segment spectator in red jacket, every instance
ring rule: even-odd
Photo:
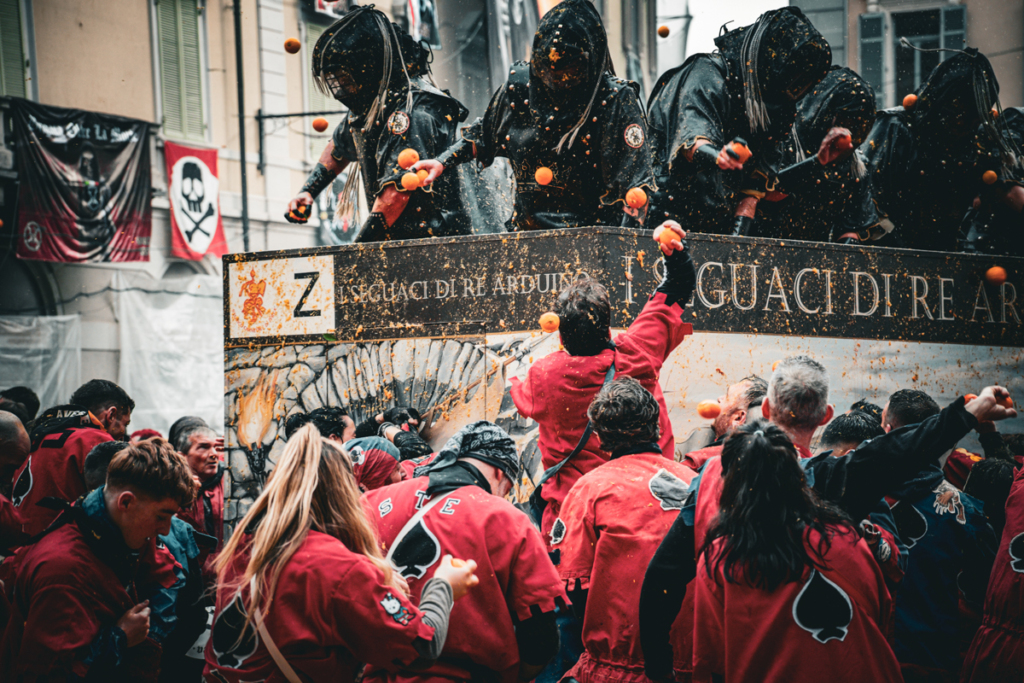
[[[638,627],[640,589],[637,569],[649,563],[678,514],[695,472],[684,465],[665,459],[658,446],[660,407],[654,397],[633,378],[626,377],[609,382],[598,394],[588,411],[603,448],[611,453],[611,460],[581,477],[568,494],[552,533],[551,543],[561,551],[559,574],[568,587],[573,610],[583,623],[582,639],[586,650],[566,676],[580,683],[647,683]],[[694,623],[679,617],[671,629],[674,651],[682,658],[689,654]],[[677,680],[685,680],[691,668],[689,661],[679,661],[674,668]]]
[[[35,421],[31,435],[31,453],[22,468],[16,473],[12,499],[23,519],[23,530],[31,536],[41,532],[57,517],[58,511],[36,505],[44,497],[55,497],[71,503],[87,491],[83,474],[86,455],[100,442],[124,439],[135,403],[122,388],[110,381],[94,379],[81,386],[71,397],[70,404],[53,407],[43,412]]]
[[[30,439],[21,421],[11,413],[0,410],[0,477],[5,483],[11,480],[10,475],[24,464],[30,450]],[[22,530],[22,521],[18,512],[4,490],[0,495],[0,555],[6,554],[6,550],[21,544],[27,537]]]
[[[769,681],[814,682],[825,674],[830,682],[902,682],[899,665],[885,637],[893,607],[880,570],[854,522],[839,509],[819,499],[809,486],[793,445],[785,432],[772,424],[750,423],[728,438],[721,457],[726,466],[719,514],[707,531],[696,574],[694,650],[693,681],[727,680],[733,683]]]
[[[170,532],[172,518],[179,508],[191,504],[196,488],[187,464],[161,439],[128,445],[111,460],[105,486],[77,500],[40,541],[19,551],[13,591],[13,613],[0,646],[0,681],[155,680],[159,670],[160,647],[146,638],[149,632],[149,607],[142,589],[155,567],[145,562],[147,548],[152,550],[155,537]]]
[[[682,241],[686,235],[676,222],[668,221],[664,229],[673,229],[679,237],[669,246],[662,246],[665,257],[665,277],[626,332],[611,340],[611,309],[607,290],[592,278],[578,281],[561,293],[555,308],[560,320],[559,334],[564,349],[544,357],[532,365],[525,380],[512,379],[511,394],[518,412],[539,422],[539,444],[543,466],[549,469],[576,449],[588,425],[587,409],[604,382],[606,374],[614,361],[616,376],[629,376],[639,381],[656,399],[660,407],[660,447],[665,458],[673,458],[675,442],[659,378],[664,361],[692,330],[692,325],[683,321],[684,308],[692,293],[696,280],[693,263]],[[541,495],[546,503],[541,528],[548,537],[565,496],[579,478],[608,460],[610,455],[601,448],[597,436],[592,434],[581,451],[544,484]]]

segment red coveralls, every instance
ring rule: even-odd
[[[661,436],[659,443],[665,458],[672,459],[674,454],[674,438],[667,407],[659,381],[660,371],[665,360],[692,330],[692,324],[682,322],[683,306],[680,301],[667,306],[665,293],[655,292],[626,332],[615,338],[616,350],[608,349],[595,356],[572,356],[563,350],[545,356],[532,365],[524,382],[511,378],[511,396],[521,416],[532,418],[539,424],[539,445],[545,470],[558,463],[577,446],[588,424],[587,409],[603,384],[606,373],[614,357],[617,377],[628,376],[638,380],[657,400],[661,410],[659,423]],[[573,485],[581,476],[608,461],[609,454],[601,450],[597,435],[593,434],[583,449],[543,486],[542,496],[548,504],[543,513],[542,532],[548,536],[560,511],[561,503]]]
[[[1005,507],[1006,521],[986,593],[983,621],[971,644],[961,674],[961,681],[975,683],[1020,683],[1024,678],[1024,469],[1018,469]]]
[[[96,556],[76,523],[68,523],[47,535],[36,544],[22,549],[17,556],[17,576],[13,586],[12,614],[0,648],[0,681],[65,681],[69,672],[84,678],[88,672],[81,649],[88,648],[102,628],[111,626],[140,601],[133,582],[127,589],[109,565]],[[154,680],[159,672],[160,648],[149,639],[142,644],[126,649],[128,662],[121,665],[127,680]],[[148,576],[148,581],[166,579],[169,567],[160,566],[170,555],[165,552],[155,559],[151,556],[139,564],[136,576]]]
[[[552,546],[561,549],[560,575],[570,590],[589,590],[583,624],[582,638],[585,650],[578,662],[566,675],[582,683],[646,683],[638,623],[640,595],[643,573],[681,509],[694,473],[691,469],[666,458],[661,454],[649,452],[622,456],[605,463],[580,478],[566,497],[553,531]],[[681,611],[671,630],[677,680],[688,680],[693,625],[692,612]]]
[[[867,545],[855,531],[836,529],[825,557],[826,571],[806,570],[801,581],[784,584],[770,593],[744,583],[728,583],[720,566],[712,579],[708,576],[705,553],[699,560],[696,577],[696,620],[700,627],[694,631],[694,682],[712,681],[712,674],[718,674],[731,683],[774,681],[797,683],[825,680],[837,683],[902,682],[900,667],[885,637],[892,614],[891,601],[881,573]],[[820,535],[812,530],[804,535],[805,548],[815,548]]]
[[[516,683],[520,662],[514,624],[569,603],[543,541],[527,516],[508,502],[472,484],[445,494],[447,499],[431,508],[416,527],[406,535],[393,555],[392,564],[399,567],[410,588],[412,599],[418,601],[425,583],[432,577],[444,554],[477,562],[476,575],[481,582],[453,606],[447,637],[441,657],[430,669],[418,676],[411,672],[396,674],[379,670],[367,673],[367,678],[376,677],[394,681],[421,681],[433,679],[468,681],[475,676],[466,665],[468,661],[475,670],[485,667],[496,682]],[[367,515],[376,525],[385,554],[403,527],[428,500],[425,493],[430,478],[422,476],[368,492],[361,498]]]
[[[73,502],[86,492],[83,472],[86,456],[97,444],[114,440],[85,410],[83,415],[78,420],[70,420],[59,430],[46,435],[30,454],[27,460],[15,474],[12,499],[22,518],[24,532],[32,536],[44,531],[60,512],[37,506],[37,501],[50,496]],[[34,431],[32,439],[38,438]]]
[[[434,630],[422,621],[422,613],[398,590],[385,584],[384,573],[365,556],[354,553],[333,537],[311,530],[301,547],[284,566],[270,607],[263,614],[268,633],[291,666],[310,681],[352,681],[363,662],[386,666],[398,660],[409,664],[419,656],[412,644],[418,637],[430,642]],[[248,585],[242,587],[243,600],[235,601],[239,594],[226,590],[218,591],[215,620],[205,652],[207,665],[204,674],[207,681],[238,683],[249,681],[287,683],[252,624],[246,630],[241,645],[235,646],[242,629],[249,593]],[[240,579],[249,559],[249,548],[237,554],[226,574],[228,585]]]

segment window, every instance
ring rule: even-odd
[[[20,0],[0,0],[0,95],[26,98],[26,88],[25,59],[22,43],[20,7]]]
[[[905,95],[912,93],[926,80],[933,69],[952,54],[947,52],[923,52],[900,45],[900,39],[904,38],[914,46],[926,50],[941,48],[963,49],[966,43],[966,8],[960,4],[946,7],[909,12],[864,14],[859,17],[860,33],[860,72],[875,90],[878,106],[898,104]]]
[[[155,0],[156,28],[159,59],[159,85],[162,113],[163,132],[166,137],[199,142],[206,142],[206,120],[204,108],[201,33],[201,13],[196,0]]]
[[[325,30],[324,26],[312,23],[306,23],[306,50],[307,103],[306,112],[319,112],[340,111],[345,107],[329,95],[322,93],[317,87],[313,79],[311,62],[314,46]],[[307,133],[310,157],[314,160],[319,158],[328,141],[332,139],[334,130],[343,118],[345,114],[340,113],[325,117],[329,123],[327,130],[324,134],[316,134],[312,132],[312,118],[308,117],[302,120],[303,131]]]
[[[860,72],[862,76],[872,87],[875,93],[877,105],[880,109],[885,106],[885,92],[883,86],[884,60],[884,36],[885,18],[882,13],[876,14],[864,14],[859,17],[860,43]]]

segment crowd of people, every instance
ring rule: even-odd
[[[485,167],[504,156],[514,175],[515,191],[505,228],[511,232],[602,225],[649,229],[672,219],[697,232],[1021,255],[1024,243],[1019,236],[1024,202],[1024,108],[1003,110],[998,100],[999,84],[989,60],[975,48],[938,50],[941,61],[913,93],[898,93],[903,105],[878,111],[873,87],[853,70],[833,65],[830,44],[796,6],[768,11],[751,25],[721,31],[712,54],[696,54],[660,77],[646,102],[638,84],[615,76],[601,15],[588,0],[563,0],[541,18],[528,62],[515,62],[481,118],[460,129],[469,112],[457,99],[437,87],[431,74],[432,53],[371,6],[357,7],[323,33],[312,52],[312,76],[321,89],[348,109],[310,177],[289,205],[288,220],[305,223],[315,198],[349,169],[337,210],[344,215],[353,207],[361,180],[369,216],[354,234],[356,243],[470,234],[482,213],[458,166],[473,161]],[[907,42],[898,49],[921,50]]]
[[[1020,681],[1024,672],[1024,437],[998,433],[996,422],[1017,416],[1007,389],[995,385],[941,407],[921,389],[900,389],[880,407],[863,399],[839,415],[829,401],[831,379],[822,364],[804,355],[781,359],[768,379],[750,376],[726,388],[705,443],[680,453],[659,380],[663,362],[692,331],[683,314],[697,277],[681,229],[671,225],[663,279],[628,330],[612,338],[608,292],[598,281],[581,278],[557,298],[561,349],[540,359],[511,388],[518,414],[537,421],[544,474],[527,472],[514,439],[494,422],[472,421],[436,450],[420,436],[421,414],[398,405],[357,425],[340,406],[293,414],[285,424],[287,443],[254,503],[225,535],[224,443],[200,417],[181,417],[164,436],[151,430],[128,431],[135,402],[118,384],[94,378],[75,391],[68,403],[44,409],[28,387],[0,392],[0,679],[7,681],[242,681],[418,680],[575,683],[705,681],[835,681]],[[971,431],[978,433],[982,455],[956,447]]]

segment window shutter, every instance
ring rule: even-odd
[[[966,45],[966,9],[963,5],[942,7],[942,29],[941,44],[942,48],[964,49]],[[947,59],[951,53],[943,53],[942,58]]]
[[[338,111],[343,109],[343,105],[330,96],[320,92],[315,83],[312,74],[312,59],[313,49],[320,36],[325,32],[325,27],[311,23],[306,23],[306,49],[307,103],[306,112]],[[303,120],[309,146],[310,157],[315,160],[319,158],[328,140],[332,139],[334,130],[345,114],[339,114],[325,117],[330,124],[325,134],[314,134],[311,127],[312,117]]]
[[[164,134],[168,137],[203,142],[205,138],[204,111],[203,107],[200,32],[200,17],[195,0],[156,0],[160,63],[161,95]]]
[[[7,96],[26,97],[25,69],[25,59],[22,47],[21,25],[19,0],[0,0],[0,95]]]
[[[863,14],[859,16],[859,36],[860,40],[859,49],[860,74],[874,89],[878,108],[885,107],[885,93],[883,85],[884,61],[884,29],[885,25],[884,14],[880,13],[873,14]]]

